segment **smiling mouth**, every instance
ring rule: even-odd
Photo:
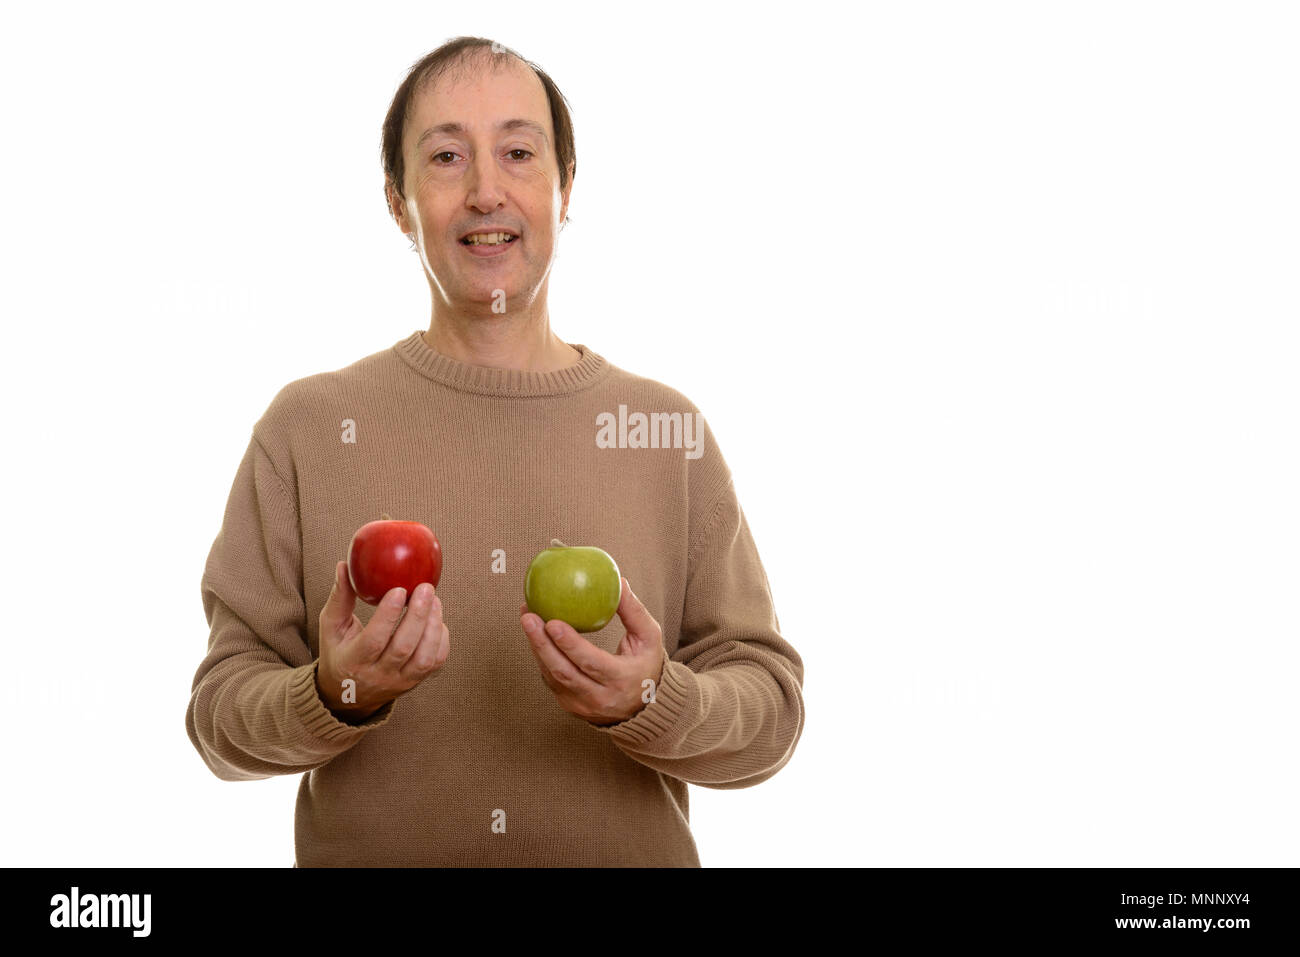
[[[507,245],[515,241],[518,237],[511,235],[507,235],[505,239],[492,242],[480,240],[472,241],[469,236],[459,241],[461,244],[467,246],[490,246]]]

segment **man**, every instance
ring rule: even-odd
[[[212,636],[193,686],[186,727],[205,763],[224,781],[304,772],[296,807],[296,866],[700,866],[688,823],[687,783],[726,789],[759,784],[788,763],[803,728],[802,660],[780,633],[765,575],[721,454],[696,407],[670,388],[619,369],[585,346],[567,344],[549,329],[547,282],[576,167],[568,108],[547,75],[516,55],[478,38],[458,38],[416,63],[396,95],[385,126],[385,185],[390,211],[419,254],[433,296],[430,327],[344,369],[297,380],[280,391],[254,428],[202,578],[202,597]],[[553,539],[605,549],[623,574],[617,621],[583,636],[560,620],[544,622],[520,605],[527,565]],[[356,601],[344,559],[354,530],[383,514],[428,525],[441,541],[445,565],[437,588],[393,589],[374,610]]]

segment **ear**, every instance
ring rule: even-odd
[[[571,163],[569,171],[570,175],[568,187],[562,193],[562,203],[559,216],[560,228],[563,229],[567,215],[567,211],[574,183],[573,172],[573,167]]]
[[[385,175],[385,192],[387,199],[390,213],[403,233],[409,234],[411,230],[406,215],[405,205],[402,199],[398,194],[392,180]]]

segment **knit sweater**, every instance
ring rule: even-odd
[[[472,366],[431,350],[418,330],[391,347],[338,370],[295,380],[280,390],[253,428],[203,573],[200,594],[211,633],[187,709],[187,733],[208,767],[223,781],[302,773],[295,814],[296,866],[701,866],[689,825],[688,783],[722,790],[755,785],[789,762],[803,728],[802,659],[780,633],[769,585],[722,454],[697,407],[672,388],[622,370],[579,343],[577,364],[549,373]],[[444,565],[437,589],[450,639],[450,655],[441,669],[360,723],[341,720],[323,703],[316,688],[319,616],[355,530],[382,515],[426,523],[441,542]],[[544,680],[519,620],[526,566],[552,540],[604,548],[662,630],[666,661],[654,695],[628,720],[601,727],[563,709]],[[587,640],[614,654],[625,631],[618,616]],[[356,616],[366,624],[375,610],[357,600]]]

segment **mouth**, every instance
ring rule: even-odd
[[[471,246],[486,246],[507,245],[515,241],[520,237],[512,231],[508,230],[501,230],[493,232],[478,231],[462,236],[459,241],[462,245]]]
[[[512,233],[498,233],[490,236],[478,235],[472,237],[477,241],[471,242],[469,236],[462,238],[459,242],[468,254],[477,258],[488,258],[501,256],[508,252],[512,246],[517,245],[519,237]]]

